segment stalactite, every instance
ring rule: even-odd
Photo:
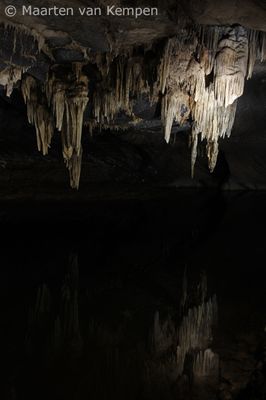
[[[191,138],[191,177],[194,178],[195,169],[195,165],[197,157],[197,153],[198,139],[198,135],[194,133],[192,133]]]
[[[144,93],[149,93],[149,88],[144,76],[143,59],[138,57],[134,58],[130,52],[119,56],[112,60],[112,66],[108,65],[108,70],[113,70],[114,78],[104,70],[103,81],[97,88],[93,97],[93,116],[101,127],[110,124],[114,121],[117,114],[121,111],[125,112],[128,115],[133,117],[133,98],[137,98]]]
[[[202,87],[202,76],[198,75],[200,79],[200,86],[196,85],[194,104],[192,108],[193,128],[194,147],[192,149],[192,172],[193,174],[196,156],[196,142],[195,137],[200,134],[202,140],[206,138],[207,142],[206,148],[210,171],[214,170],[216,164],[218,153],[218,139],[230,136],[235,117],[236,109],[237,104],[235,100],[243,94],[245,77],[247,72],[248,52],[248,43],[247,36],[243,28],[239,27],[228,31],[225,39],[221,39],[218,44],[217,51],[217,55],[214,62],[213,77],[213,81],[206,87]],[[201,73],[205,75],[204,69]]]
[[[228,106],[233,104],[236,99],[243,95],[245,79],[247,72],[249,49],[249,44],[246,30],[240,26],[229,30],[225,38],[223,38],[218,42],[217,53],[214,66],[214,84],[215,98],[217,99],[219,106],[227,108]],[[253,61],[249,61],[249,67],[248,76],[252,73],[251,70]]]
[[[17,82],[21,80],[22,76],[22,74],[27,70],[24,68],[17,67],[10,65],[12,66],[7,66],[4,70],[0,72],[0,85],[4,86],[6,90],[6,97],[10,97],[13,91],[14,86]]]
[[[145,48],[125,50],[119,54],[112,52],[91,58],[90,62],[98,66],[97,79],[90,94],[89,121],[90,133],[95,128],[101,129],[121,127],[120,113],[125,114],[132,121],[127,123],[127,127],[139,121],[133,112],[136,99],[145,94],[151,103],[155,103],[161,97],[161,118],[164,128],[165,140],[169,143],[173,124],[183,126],[192,123],[191,142],[191,173],[193,177],[199,139],[206,141],[206,150],[210,172],[214,171],[219,151],[219,140],[230,136],[234,121],[238,98],[243,94],[245,79],[251,78],[255,62],[259,58],[264,61],[266,53],[266,34],[241,27],[216,26],[194,27],[181,27],[178,36],[167,39],[162,57],[153,66],[154,83],[148,76],[149,72],[145,58]],[[26,103],[29,121],[36,129],[38,149],[47,155],[55,127],[61,133],[64,161],[69,171],[71,187],[78,189],[81,171],[82,151],[81,140],[84,114],[89,101],[89,81],[83,69],[83,63],[72,63],[72,72],[68,66],[60,73],[60,66],[53,66],[46,84],[44,92],[29,75],[22,81],[22,91]],[[9,63],[0,74],[0,83],[7,88],[7,95],[11,94],[13,86],[26,70]],[[43,42],[31,36],[31,42],[35,56],[39,50],[37,45]],[[9,35],[16,37],[15,33],[11,30]],[[16,51],[21,47],[14,43]]]
[[[217,51],[219,40],[221,36],[221,28],[217,26],[204,26],[200,28],[199,35],[199,39],[198,58],[202,60],[204,67],[205,74],[206,76],[210,75],[213,70],[214,66],[215,59]]]
[[[28,76],[24,78],[22,83],[21,88],[24,100],[27,107],[28,120],[30,124],[34,125],[36,130],[37,142],[38,150],[42,152],[44,156],[47,155],[51,142],[54,130],[53,120],[50,112],[47,106],[39,101],[38,96],[38,86],[36,81],[32,76]],[[41,96],[43,100],[43,95],[41,95]]]
[[[168,78],[170,69],[171,54],[172,46],[172,39],[168,40],[166,45],[164,55],[162,61],[160,65],[159,75],[160,79],[160,89],[162,94],[165,94],[166,86],[166,82]]]
[[[260,58],[261,62],[265,61],[266,59],[266,32],[261,32],[260,35],[261,39],[260,52]]]
[[[198,135],[201,135],[201,140],[206,139],[206,149],[210,171],[214,170],[219,150],[218,148],[219,138],[229,137],[233,126],[238,98],[243,94],[245,79],[251,77],[255,62],[260,54],[263,59],[265,35],[260,36],[258,32],[246,29],[240,26],[231,28],[225,27],[208,27],[202,28],[197,32],[187,30],[186,34],[168,40],[159,70],[159,86],[164,96],[162,100],[162,121],[165,133],[165,140],[169,142],[172,126],[175,120],[181,127],[191,116],[193,122],[191,139],[191,172],[194,177],[194,169],[197,156]],[[186,110],[180,114],[180,109]]]
[[[164,96],[162,100],[162,109],[161,116],[165,131],[165,139],[167,143],[169,142],[173,123],[175,121],[181,126],[188,120],[190,113],[190,103],[189,92],[190,84],[187,72],[190,66],[191,60],[191,54],[196,50],[196,37],[188,33],[182,32],[181,37],[169,39],[166,45],[164,55],[162,59],[161,64],[158,69],[159,83],[159,87]]]
[[[45,43],[45,39],[40,33],[35,30],[24,25],[13,24],[9,21],[8,23],[3,23],[0,25],[0,29],[5,31],[5,36],[8,40],[12,39],[11,41],[13,44],[13,53],[19,48],[22,54],[26,55],[29,50],[34,50],[34,55],[41,52],[43,48]],[[32,51],[30,55],[32,58]],[[24,48],[24,43],[26,45]]]
[[[56,128],[61,132],[63,152],[63,155],[65,162],[70,174],[70,183],[72,188],[78,189],[80,177],[82,156],[82,147],[81,143],[84,113],[89,100],[88,93],[88,78],[82,72],[82,64],[76,62],[73,66],[73,74],[70,74],[65,80],[57,79],[53,74],[49,79],[46,86],[46,91],[48,102],[52,108],[56,123]]]
[[[21,81],[23,75],[33,64],[36,59],[36,57],[41,50],[44,44],[43,38],[35,32],[22,25],[18,26],[10,24],[0,24],[0,48],[1,58],[3,59],[6,66],[0,73],[0,84],[6,88],[6,93],[7,97],[11,96],[14,87],[17,82]]]
[[[162,122],[165,127],[165,139],[168,144],[170,140],[172,125],[175,120],[180,126],[184,125],[188,118],[190,113],[189,105],[189,96],[185,92],[181,91],[177,93],[170,93],[165,95],[162,100]]]
[[[259,32],[254,30],[249,30],[248,35],[248,41],[249,39],[248,48],[248,62],[247,75],[247,79],[250,79],[252,76],[256,60],[258,59],[259,51],[258,45],[259,41]]]
[[[81,147],[79,155],[74,151],[70,159],[65,158],[66,165],[68,170],[69,170],[70,180],[70,186],[75,189],[79,189],[79,184],[81,172],[82,158],[82,149]]]

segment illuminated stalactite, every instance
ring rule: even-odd
[[[184,35],[169,39],[165,47],[165,52],[159,69],[161,93],[164,95],[162,103],[162,121],[165,132],[165,140],[169,143],[173,121],[182,126],[191,117],[193,121],[191,139],[191,163],[192,177],[194,174],[194,168],[197,156],[198,134],[202,140],[206,139],[206,149],[210,171],[214,171],[219,151],[219,138],[229,137],[234,123],[237,104],[237,99],[243,95],[245,79],[251,78],[256,59],[264,58],[265,46],[265,34],[249,30],[239,26],[234,28],[218,27],[211,27],[201,28],[199,32],[189,31]]]
[[[0,24],[0,34],[1,38],[0,41],[1,55],[5,63],[5,67],[0,73],[0,83],[6,90],[6,96],[10,97],[13,91],[14,86],[22,79],[22,75],[31,67],[36,60],[36,57],[43,48],[44,42],[43,38],[35,32],[23,26],[17,26],[10,24]],[[8,46],[12,43],[12,49]]]
[[[48,153],[55,126],[61,134],[63,156],[70,175],[70,186],[78,190],[81,170],[82,154],[82,147],[81,143],[83,123],[83,117],[88,101],[88,78],[82,74],[82,64],[74,64],[72,72],[65,81],[59,80],[53,75],[48,79],[46,87],[46,93],[39,88],[35,79],[30,76],[26,76],[23,81],[21,87],[25,103],[27,104],[28,122],[35,126],[36,130],[38,149],[45,155]]]
[[[39,97],[43,100],[43,95],[38,95],[38,85],[36,80],[32,76],[27,76],[23,81],[21,87],[22,92],[25,103],[27,106],[27,111],[28,119],[29,123],[35,126],[36,132],[38,150],[42,152],[43,155],[47,155],[49,150],[52,138],[54,131],[54,126],[52,117],[49,110],[45,104],[41,104]]]
[[[144,76],[143,70],[144,68],[143,59],[139,58],[134,58],[130,52],[127,54],[118,56],[111,61],[109,59],[107,68],[99,67],[99,68],[103,73],[103,81],[97,88],[93,97],[93,116],[97,122],[98,126],[102,127],[112,123],[119,112],[123,111],[128,115],[134,118],[133,109],[133,100],[144,93],[149,93],[149,88]]]
[[[72,188],[79,188],[82,158],[82,146],[81,141],[82,137],[83,119],[84,113],[89,100],[88,93],[88,79],[82,72],[82,64],[76,62],[73,66],[73,70],[64,81],[57,78],[53,75],[48,79],[46,91],[49,103],[52,109],[56,123],[56,128],[61,132],[63,157],[70,174],[70,184]]]
[[[6,97],[10,97],[13,91],[14,86],[17,82],[21,80],[22,76],[22,75],[25,71],[25,69],[13,66],[7,66],[4,70],[0,72],[0,85],[4,86],[6,89]]]
[[[175,121],[182,126],[187,120],[190,114],[189,93],[190,86],[188,70],[190,67],[191,60],[197,44],[196,37],[187,32],[183,31],[179,38],[171,38],[166,45],[165,53],[158,71],[159,81],[160,79],[159,88],[164,96],[162,100],[162,112],[161,114],[162,122],[165,128],[165,139],[167,143],[169,142],[173,123]]]
[[[261,62],[265,61],[266,59],[266,32],[262,32],[260,33],[261,39],[261,49],[260,53],[261,57],[260,58]]]
[[[148,49],[142,48],[140,52],[132,48],[119,54],[114,52],[94,56],[89,62],[95,65],[100,75],[89,94],[89,78],[84,71],[87,63],[72,63],[67,66],[53,65],[44,85],[27,75],[22,79],[22,92],[27,108],[29,122],[35,126],[36,130],[38,149],[47,155],[55,127],[61,133],[63,156],[70,175],[71,187],[78,189],[80,179],[82,156],[81,138],[85,111],[90,99],[90,113],[85,125],[89,126],[92,134],[94,128],[103,129],[117,127],[116,118],[121,111],[131,119],[130,125],[138,124],[138,119],[133,112],[135,101],[145,94],[151,103],[157,103],[161,97],[161,117],[166,142],[170,141],[172,127],[174,122],[181,126],[192,123],[191,136],[191,169],[193,177],[199,140],[206,140],[206,150],[210,171],[214,171],[219,151],[219,139],[230,136],[234,122],[238,98],[243,94],[245,79],[251,78],[256,59],[264,60],[266,56],[266,33],[246,29],[240,26],[230,27],[207,26],[199,28],[181,28],[178,36],[167,40],[162,57],[157,58],[157,77],[150,78],[152,67],[145,62],[145,53]],[[11,95],[14,84],[20,80],[28,67],[21,67],[14,65],[13,57],[0,74],[0,84],[6,87],[7,96]],[[30,36],[29,32],[20,31],[13,28],[9,31],[10,37],[14,42],[14,51],[18,53],[21,46],[17,46],[17,42],[22,43],[21,35],[28,35],[35,56],[43,45],[41,38]]]

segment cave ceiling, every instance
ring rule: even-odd
[[[36,128],[38,150],[47,156],[55,131],[61,135],[63,158],[69,171],[71,187],[78,188],[82,161],[82,133],[84,129],[91,133],[103,129],[124,129],[132,128],[145,129],[149,126],[161,126],[168,143],[174,125],[181,129],[189,126],[191,154],[191,171],[193,176],[199,141],[205,141],[210,172],[214,170],[219,150],[219,140],[230,136],[234,122],[238,98],[242,97],[246,80],[251,79],[254,73],[263,74],[265,70],[266,48],[266,4],[264,0],[219,1],[215,0],[178,1],[166,0],[163,5],[158,1],[149,2],[154,7],[158,7],[158,15],[137,18],[96,16],[90,17],[72,16],[68,17],[44,16],[22,16],[19,12],[12,18],[5,17],[5,7],[0,7],[0,83],[3,89],[2,96],[12,97],[13,88],[20,90],[27,108],[28,122]],[[106,7],[107,1],[94,2],[65,0],[63,6],[71,8],[94,6]],[[54,7],[54,1],[31,1],[31,7]],[[139,1],[115,1],[116,6],[139,7]],[[25,3],[19,0],[15,3],[18,10]]]

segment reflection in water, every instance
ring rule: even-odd
[[[23,359],[20,372],[22,374],[18,396],[32,398],[38,394],[38,398],[79,399],[87,398],[96,399],[157,399],[191,398],[194,389],[199,385],[208,387],[208,395],[216,392],[219,375],[219,356],[211,350],[213,328],[217,321],[217,307],[216,296],[208,297],[206,274],[202,274],[198,283],[189,284],[185,270],[180,297],[180,305],[161,316],[161,310],[148,309],[140,310],[133,309],[122,312],[118,304],[113,304],[109,309],[108,313],[95,310],[90,312],[92,299],[85,287],[81,289],[79,283],[78,255],[70,253],[67,273],[60,288],[51,289],[44,283],[37,289],[36,298],[29,308]]]
[[[224,199],[219,203],[216,196],[203,198],[189,194],[185,199],[178,197],[172,202],[112,203],[108,207],[75,208],[76,212],[71,214],[60,205],[60,213],[55,206],[43,208],[37,223],[27,222],[30,234],[24,230],[27,213],[16,212],[25,222],[2,224],[1,271],[1,290],[3,310],[1,316],[1,362],[4,372],[4,399],[54,399],[59,400],[108,399],[170,399],[260,400],[265,398],[265,388],[263,382],[265,375],[265,292],[263,274],[264,266],[259,262],[266,238],[264,231],[258,232],[258,225],[265,226],[265,198],[247,195]],[[220,217],[213,222],[217,205],[220,205]]]

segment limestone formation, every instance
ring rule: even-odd
[[[114,43],[110,52],[91,54],[84,62],[79,61],[62,64],[51,63],[45,82],[41,82],[35,78],[30,69],[42,49],[50,56],[41,37],[21,28],[7,27],[8,37],[14,48],[5,55],[9,57],[0,73],[0,84],[5,87],[7,96],[11,95],[14,86],[22,79],[21,89],[27,107],[28,121],[36,127],[37,145],[43,155],[47,155],[55,128],[61,134],[63,158],[69,171],[71,187],[78,189],[80,180],[82,157],[82,133],[84,125],[89,126],[91,130],[118,127],[116,120],[119,114],[124,113],[131,121],[131,126],[139,122],[134,113],[135,102],[145,95],[151,103],[161,103],[161,117],[166,143],[170,141],[173,123],[180,127],[191,124],[191,171],[193,177],[197,156],[199,141],[205,141],[210,172],[214,170],[218,156],[220,139],[230,137],[236,114],[237,100],[243,93],[246,79],[251,79],[256,60],[264,61],[266,52],[266,34],[237,25],[233,26],[198,26],[187,22],[180,25],[178,34],[166,39],[163,52],[159,52],[155,66],[146,62],[146,54],[153,49],[153,54],[157,51],[159,44],[146,45],[141,47],[128,46],[119,52]],[[89,72],[92,68],[97,71],[97,79],[92,80]]]
[[[237,99],[243,94],[245,79],[251,77],[255,62],[264,51],[264,34],[260,37],[259,32],[248,30],[239,26],[234,28],[212,27],[203,28],[199,32],[189,31],[182,35],[170,39],[166,45],[159,73],[161,77],[161,91],[164,96],[162,110],[162,120],[165,131],[165,139],[169,143],[172,125],[174,121],[182,126],[191,116],[193,121],[191,139],[191,167],[193,176],[197,153],[198,135],[202,140],[206,140],[206,149],[210,171],[214,170],[219,150],[219,138],[230,137],[236,113]]]
[[[29,123],[35,126],[36,131],[37,141],[38,150],[42,152],[43,155],[47,155],[49,150],[52,138],[54,131],[54,126],[52,117],[46,104],[44,102],[43,105],[39,99],[38,84],[34,78],[30,76],[26,76],[22,83],[21,88],[24,100],[27,106],[27,110],[28,118]],[[42,94],[40,99],[43,100]]]

